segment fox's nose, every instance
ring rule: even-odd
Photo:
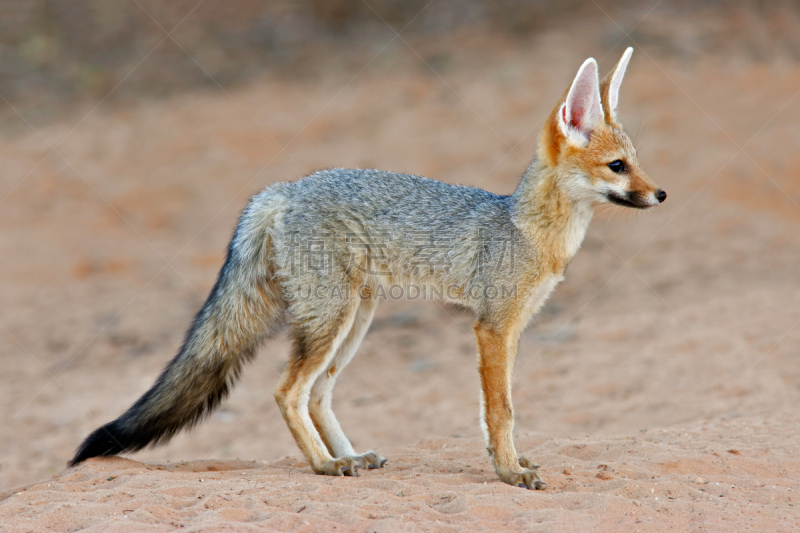
[[[656,192],[656,197],[659,202],[659,203],[663,203],[667,197],[667,195],[665,191],[660,189]]]

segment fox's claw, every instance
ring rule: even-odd
[[[535,470],[526,470],[522,472],[512,472],[505,476],[501,476],[501,479],[505,482],[523,488],[538,490],[542,490],[546,488],[546,484],[544,481]]]
[[[538,490],[542,490],[546,488],[546,483],[539,475],[537,471],[540,465],[534,463],[524,457],[520,457],[518,461],[523,470],[520,472],[508,472],[500,474],[501,480],[509,484],[523,488]]]
[[[360,462],[355,457],[343,457],[322,463],[319,468],[315,469],[316,473],[324,475],[339,476],[343,476],[341,475],[356,477],[359,475],[358,470],[361,466]]]
[[[343,475],[353,477],[358,477],[359,475],[358,470],[361,466],[356,464],[357,465],[347,466],[343,466],[341,470]]]
[[[536,470],[536,469],[540,468],[540,465],[532,462],[524,456],[520,456],[517,462],[521,465],[520,466],[526,469]]]
[[[370,451],[356,457],[354,458],[360,461],[360,465],[368,469],[372,469],[383,468],[386,463],[387,463],[387,459],[382,457],[373,451]]]

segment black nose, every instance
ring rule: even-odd
[[[667,195],[665,191],[660,189],[656,192],[656,197],[659,202],[659,203],[663,203],[667,197]]]

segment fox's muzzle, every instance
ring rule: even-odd
[[[658,203],[653,203],[651,195],[645,195],[635,192],[629,192],[623,195],[611,192],[607,194],[607,199],[614,204],[637,209],[646,209],[664,202],[667,196],[666,192],[660,189],[659,189],[654,193],[655,199]]]

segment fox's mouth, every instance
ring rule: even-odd
[[[606,196],[609,201],[617,205],[639,209],[646,209],[654,206],[654,204],[652,204],[637,194],[628,194],[624,196],[618,195],[610,191]]]

